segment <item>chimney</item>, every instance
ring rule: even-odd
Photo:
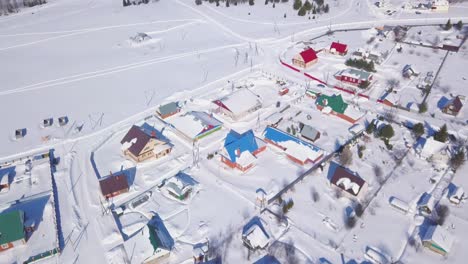
[[[240,157],[241,152],[239,148],[235,150],[237,151],[235,152],[237,157]]]
[[[154,130],[151,132],[151,136],[152,138],[156,138],[157,136],[156,137],[156,132]]]

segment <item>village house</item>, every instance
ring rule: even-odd
[[[324,94],[320,94],[317,98],[315,103],[318,110],[325,114],[329,114],[334,115],[353,124],[359,120],[363,115],[362,113],[345,103],[341,95],[333,95],[329,96]]]
[[[421,238],[423,246],[428,249],[434,252],[443,256],[447,256],[449,253],[452,246],[454,242],[454,237],[445,229],[441,226],[437,225],[432,225],[427,228],[427,230]]]
[[[436,12],[448,12],[449,8],[449,1],[447,0],[433,0],[431,4],[431,11]]]
[[[408,64],[406,65],[405,65],[402,71],[402,76],[406,78],[412,78],[414,76],[418,76],[419,74],[414,68],[412,65]]]
[[[321,149],[296,137],[278,129],[273,127],[268,126],[263,133],[264,138],[266,142],[282,150],[285,155],[292,161],[302,166],[310,162],[315,163],[319,161],[323,157],[324,153]]]
[[[367,191],[368,186],[366,181],[357,175],[353,174],[348,170],[340,166],[336,166],[335,168],[330,167],[330,171],[334,169],[333,174],[329,182],[334,186],[343,191],[346,196],[350,198],[355,198],[361,200],[364,196]]]
[[[129,186],[127,177],[124,173],[120,172],[116,174],[112,174],[112,173],[108,176],[104,178],[99,180],[100,188],[103,196],[107,199],[117,196],[123,193],[125,193],[129,191]]]
[[[298,54],[296,54],[292,60],[292,64],[298,67],[300,67],[306,69],[313,65],[313,64],[317,63],[318,59],[317,55],[315,50],[309,47],[303,51]]]
[[[224,114],[229,117],[235,121],[237,121],[251,113],[255,112],[262,107],[262,103],[258,95],[257,95],[247,88],[242,88],[220,99],[213,102],[217,107],[217,111]]]
[[[235,168],[243,172],[244,172],[253,167],[255,164],[258,154],[262,152],[266,149],[266,145],[264,141],[259,138],[255,136],[252,130],[240,134],[233,130],[231,130],[226,137],[225,140],[223,149],[221,153],[221,161],[229,167],[231,168]]]
[[[176,130],[179,135],[191,142],[196,141],[208,136],[217,131],[221,130],[222,126],[222,122],[216,119],[212,114],[208,114],[204,112],[195,111],[191,111],[180,116],[177,116],[171,119],[171,124]]]
[[[180,112],[180,108],[178,104],[178,102],[172,102],[159,106],[157,113],[160,117],[164,119],[176,114]]]
[[[172,145],[167,142],[162,135],[162,133],[145,123],[140,127],[133,125],[132,127],[121,141],[122,147],[123,152],[125,156],[137,162],[145,161],[151,159],[157,159],[164,156],[168,155],[172,149]]]
[[[427,160],[431,162],[435,169],[439,170],[443,170],[448,166],[449,162],[449,156],[447,150],[447,144],[436,140],[432,137],[426,138],[420,137],[417,142],[415,149],[416,153],[418,154],[421,159]]]
[[[300,131],[301,137],[302,137],[313,142],[314,142],[320,138],[321,133],[310,125],[300,123]]]
[[[453,116],[457,116],[459,113],[463,106],[463,104],[460,98],[460,96],[456,96],[456,97],[448,101],[442,108],[442,112]]]
[[[450,202],[456,205],[460,204],[462,200],[463,200],[467,197],[465,197],[465,193],[462,187],[460,186],[453,186],[455,187],[448,191],[447,195]]]
[[[270,238],[266,231],[264,227],[261,218],[255,217],[243,228],[242,237],[243,244],[248,248],[252,250],[264,249],[268,246],[270,242]]]
[[[24,212],[19,210],[9,212],[0,214],[0,252],[26,243],[26,238],[24,226]]]
[[[434,210],[435,205],[435,201],[434,197],[430,194],[425,192],[425,193],[422,194],[417,204],[417,208],[420,214],[427,216],[431,215],[433,210]]]
[[[183,178],[181,174],[178,174],[173,177],[172,177],[166,181],[165,187],[169,193],[170,194],[176,198],[180,200],[185,200],[193,189],[193,184],[190,182],[186,181],[184,177]]]
[[[329,52],[332,54],[344,56],[347,54],[348,50],[348,48],[346,44],[344,44],[337,42],[332,42],[332,43],[329,49]]]
[[[336,73],[334,76],[337,80],[347,83],[355,85],[359,85],[363,83],[363,82],[367,82],[370,83],[373,79],[373,75],[369,72],[362,70],[350,68],[347,68]]]
[[[149,238],[152,248],[153,254],[143,262],[146,264],[156,264],[160,263],[169,257],[174,245],[173,239],[170,235],[164,224],[157,214],[147,225],[149,232]]]

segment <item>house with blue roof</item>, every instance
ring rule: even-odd
[[[324,155],[323,150],[288,133],[273,127],[269,126],[264,130],[263,134],[265,142],[277,147],[292,161],[300,165],[304,165],[310,162],[315,163],[319,161]]]
[[[257,158],[257,155],[266,149],[266,145],[264,141],[259,138],[255,136],[252,130],[247,131],[241,134],[233,130],[231,130],[228,134],[225,139],[224,146],[223,150],[221,154],[221,161],[231,168],[235,168],[240,170],[240,171],[244,172],[253,167]]]

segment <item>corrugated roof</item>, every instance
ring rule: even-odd
[[[310,48],[308,48],[300,53],[300,55],[304,61],[306,63],[310,62],[316,59],[317,59],[317,55],[314,49]]]
[[[170,102],[170,103],[163,105],[162,104],[159,108],[159,114],[163,116],[167,115],[172,114],[178,111],[178,103],[176,102]]]
[[[343,114],[348,106],[348,104],[344,102],[344,101],[341,95],[337,95],[335,94],[331,96],[326,95],[322,94],[317,99],[316,104],[317,104],[324,107],[328,106],[328,107],[332,108],[333,111],[338,113]]]
[[[257,141],[257,139],[254,134],[252,130],[247,131],[242,134],[240,134],[233,130],[231,130],[225,138],[224,147],[229,156],[229,159],[233,162],[237,162],[238,155],[236,155],[236,151],[240,150],[239,157],[241,152],[247,151],[251,153],[255,152],[259,147]]]
[[[358,176],[353,174],[344,168],[340,166],[337,166],[335,170],[333,175],[331,179],[331,183],[341,188],[351,194],[357,196],[359,193],[361,188],[365,183],[364,179]],[[339,184],[343,182],[344,179],[350,180],[348,186],[351,188],[345,188]],[[360,188],[356,191],[358,192],[353,191],[351,184],[355,184]]]
[[[330,49],[334,49],[338,52],[341,53],[345,53],[347,50],[347,45],[345,44],[340,43],[336,42],[332,42],[331,47],[330,45]]]
[[[118,174],[112,175],[100,180],[99,182],[102,193],[105,196],[119,191],[124,190],[129,188],[127,177],[124,173],[122,173]]]
[[[0,214],[0,245],[12,242],[25,238],[24,229],[24,212],[19,210],[11,211],[12,212],[4,213]]]

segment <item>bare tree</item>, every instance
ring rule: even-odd
[[[339,156],[339,160],[341,165],[345,166],[351,164],[352,162],[353,155],[352,151],[351,151],[349,146],[345,146]]]

